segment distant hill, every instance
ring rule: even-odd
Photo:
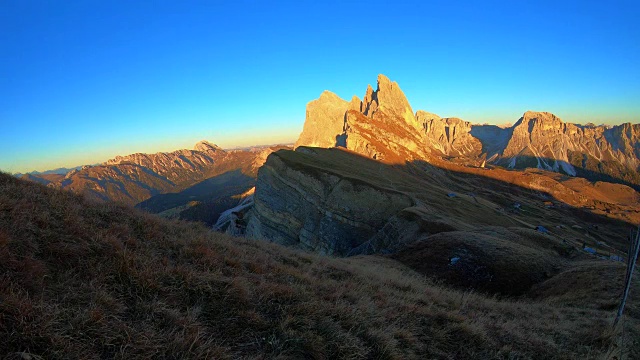
[[[172,152],[151,154],[138,153],[125,156],[118,156],[101,164],[74,168],[62,175],[63,169],[20,175],[22,179],[37,182],[54,188],[72,191],[100,201],[114,201],[136,206],[163,216],[203,222],[208,225],[214,225],[220,213],[236,205],[239,196],[254,186],[258,168],[263,164],[270,152],[288,147],[283,145],[269,146],[255,146],[244,149],[225,150],[206,141],[201,141],[195,145],[193,150],[183,149]]]
[[[19,178],[23,176],[24,175],[32,175],[36,176],[45,175],[65,175],[69,172],[73,170],[77,170],[82,168],[82,166],[76,166],[78,167],[68,168],[59,168],[51,170],[41,171],[43,172],[35,171],[35,170],[30,172],[24,173],[14,173],[13,175]]]
[[[45,173],[37,174],[32,174],[28,173],[30,174],[25,174],[20,176],[21,179],[26,180],[37,182],[46,185],[58,182],[65,178],[65,174],[55,174],[57,173],[49,174],[43,174]]]

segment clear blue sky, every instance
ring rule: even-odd
[[[164,151],[191,146],[203,138],[225,147],[295,140],[302,128],[306,103],[328,88],[347,100],[354,94],[362,97],[368,83],[375,85],[377,74],[382,72],[400,84],[414,108],[477,122],[503,123],[516,121],[525,110],[551,111],[570,122],[620,123],[640,121],[640,6],[637,1],[486,1],[468,2],[442,1],[291,1],[72,1],[0,1],[0,170],[15,172],[96,163],[127,153]]]

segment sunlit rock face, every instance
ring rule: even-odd
[[[333,147],[340,146],[379,160],[399,161],[421,158],[427,155],[421,133],[423,126],[416,118],[408,101],[397,83],[390,81],[385,75],[378,75],[377,90],[368,85],[362,102],[355,95],[350,102],[341,99],[335,94],[325,91],[319,98],[307,104],[307,115],[303,130],[295,146]]]
[[[578,175],[595,178],[599,175],[627,181],[634,184],[640,184],[637,171],[640,164],[639,155],[640,143],[639,139],[640,124],[624,124],[613,127],[565,123],[552,113],[527,111],[513,127],[512,135],[497,162],[512,168],[534,167],[568,174],[574,176]]]
[[[552,113],[527,111],[513,126],[503,128],[493,125],[478,125],[453,117],[443,118],[435,114],[420,110],[414,114],[409,102],[397,83],[390,80],[385,75],[379,75],[376,90],[368,84],[362,102],[356,96],[349,102],[326,90],[318,99],[308,103],[305,126],[295,146],[331,147],[340,146],[377,160],[395,163],[402,163],[416,159],[430,161],[435,157],[472,165],[479,165],[486,162],[519,169],[533,167],[596,180],[617,181],[638,186],[640,182],[638,172],[640,165],[640,124],[624,124],[616,126],[581,125],[566,123]]]
[[[214,163],[216,157],[226,152],[216,145],[211,144],[205,141],[201,141],[194,146],[194,150],[184,149],[171,152],[164,152],[152,154],[141,153],[137,153],[125,156],[119,156],[109,160],[103,165],[135,164],[149,169],[173,182],[179,182],[187,180],[187,173],[202,169],[205,167]]]
[[[418,121],[422,124],[425,136],[425,146],[430,149],[433,153],[456,157],[463,156],[475,158],[481,155],[482,149],[482,145],[481,141],[471,135],[472,123],[456,118],[441,118],[437,115],[422,111],[418,111],[416,115]]]
[[[369,157],[390,162],[400,162],[428,158],[430,154],[454,156],[478,157],[482,151],[482,142],[470,135],[471,123],[455,118],[441,118],[437,115],[422,111],[414,113],[405,95],[398,84],[383,75],[378,75],[376,91],[368,84],[362,101],[355,95],[350,103],[327,91],[307,105],[307,115],[304,128],[295,146],[305,146],[326,147],[341,146]]]
[[[360,101],[355,96],[351,103],[346,101],[329,91],[324,91],[319,98],[308,103],[306,111],[306,118],[302,132],[294,147],[302,146],[327,147],[332,147],[336,146],[336,137],[344,132],[345,112],[352,108],[356,109],[360,109]]]

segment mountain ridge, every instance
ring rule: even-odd
[[[504,128],[494,125],[480,125],[452,117],[446,118],[421,110],[413,111],[406,97],[397,83],[380,74],[376,91],[368,85],[359,110],[354,105],[357,95],[349,102],[326,90],[319,99],[310,102],[307,106],[307,113],[303,130],[294,146],[344,147],[378,160],[399,161],[419,158],[427,160],[437,157],[476,166],[484,161],[509,168],[523,169],[532,167],[566,174],[572,176],[585,176],[593,180],[614,180],[640,188],[640,124],[625,123],[615,126],[567,123],[553,113],[527,110],[512,126]]]
[[[195,144],[193,149],[181,149],[169,152],[145,153],[136,153],[123,156],[117,156],[98,165],[86,166],[70,171],[61,178],[57,178],[53,181],[33,179],[54,188],[70,190],[100,200],[112,200],[135,205],[154,196],[171,192],[180,192],[200,182],[228,171],[241,169],[247,176],[255,177],[257,169],[276,146],[256,148],[244,150],[225,150],[210,142],[204,140]]]

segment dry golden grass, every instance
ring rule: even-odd
[[[606,352],[612,340],[610,325],[615,309],[586,306],[584,301],[567,305],[560,298],[549,302],[542,294],[540,300],[503,300],[439,286],[392,260],[376,257],[337,259],[293,251],[273,244],[237,239],[213,233],[198,225],[160,219],[122,205],[93,202],[67,192],[57,191],[0,174],[0,357],[15,358],[20,351],[50,359],[137,358],[205,359],[268,358],[314,359],[489,358],[551,358],[570,359],[597,358]],[[637,335],[636,311],[626,324]],[[626,344],[637,356],[639,345],[627,339]]]

